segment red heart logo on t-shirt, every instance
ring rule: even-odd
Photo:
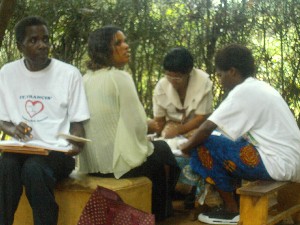
[[[31,118],[35,116],[37,114],[41,112],[44,108],[44,106],[42,102],[40,101],[35,101],[27,100],[25,104],[25,108],[27,113],[28,113]]]

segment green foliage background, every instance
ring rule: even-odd
[[[140,98],[149,116],[152,116],[152,91],[157,81],[163,74],[161,64],[166,51],[175,46],[185,46],[193,53],[197,67],[207,71],[214,83],[215,106],[222,100],[223,92],[214,75],[213,57],[218,49],[229,43],[238,43],[246,45],[253,50],[257,64],[257,77],[270,83],[282,94],[300,125],[300,105],[298,99],[300,88],[299,78],[300,60],[300,0],[186,0],[70,0],[66,1],[54,0],[25,0],[18,1],[14,16],[9,24],[4,41],[0,50],[0,66],[7,62],[20,57],[15,45],[13,30],[15,23],[24,16],[33,15],[43,16],[48,22],[51,30],[52,56],[73,64],[80,68],[83,74],[86,70],[85,63],[87,59],[86,50],[87,37],[90,31],[107,24],[114,24],[119,26],[124,30],[131,48],[131,61],[127,69],[133,76]]]

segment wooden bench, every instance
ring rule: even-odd
[[[58,225],[76,225],[78,221],[82,211],[86,204],[92,192],[96,189],[97,185],[102,186],[115,191],[119,194],[123,201],[132,206],[146,212],[151,212],[152,183],[148,178],[144,177],[132,178],[124,179],[106,178],[92,177],[74,172],[69,176],[71,177],[58,184],[55,190],[55,194],[56,200],[59,206],[59,218]],[[24,192],[23,193],[18,208],[15,215],[14,225],[33,225],[32,211]]]
[[[297,223],[300,222],[300,184],[298,183],[287,182],[267,181],[256,181],[248,184],[236,190],[239,195],[240,193],[240,218],[239,225],[272,225],[292,216],[293,220]],[[271,201],[272,199],[276,201],[273,204]]]

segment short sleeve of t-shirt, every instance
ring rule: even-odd
[[[230,138],[230,139],[235,140],[243,135],[251,129],[254,123],[255,116],[251,117],[258,111],[255,111],[255,107],[252,103],[248,101],[248,96],[249,96],[246,92],[237,90],[233,90],[227,97],[213,113],[208,119],[216,124],[222,133]]]
[[[83,84],[82,77],[79,71],[75,70],[74,71],[74,75],[72,78],[70,87],[71,89],[69,92],[69,104],[68,111],[70,122],[78,122],[83,121],[89,118],[89,113]]]

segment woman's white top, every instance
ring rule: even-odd
[[[147,118],[143,107],[138,97],[134,83],[131,76],[127,72],[113,68],[110,69],[103,69],[95,71],[88,71],[83,78],[91,117],[84,125],[87,138],[93,140],[85,145],[84,149],[79,156],[79,171],[86,173],[114,173],[116,178],[120,178],[123,174],[145,162],[147,157],[153,153],[153,144],[147,140]]]
[[[201,70],[195,68],[191,71],[188,86],[186,96],[183,105],[181,102],[178,93],[173,86],[165,77],[159,80],[154,90],[153,101],[153,109],[154,117],[166,117],[167,120],[181,122],[183,118],[183,111],[185,111],[185,118],[191,118],[195,115],[206,115],[212,113],[212,103],[213,99],[212,90],[212,83],[210,79],[208,74]]]
[[[227,97],[208,119],[216,124],[225,135],[234,140],[242,136],[255,146],[259,152],[265,166],[268,172],[273,179],[283,181],[288,180],[300,182],[300,132],[294,117],[285,101],[277,91],[267,83],[258,80],[254,78],[250,77],[230,91]]]

